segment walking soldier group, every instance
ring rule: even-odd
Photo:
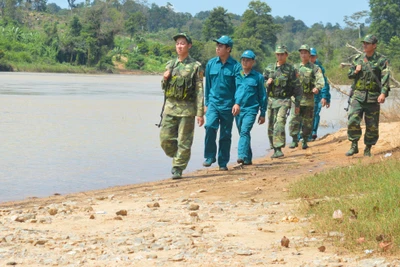
[[[293,138],[289,148],[296,148],[302,138],[302,149],[308,149],[308,141],[316,139],[321,107],[330,107],[329,85],[324,74],[324,69],[317,58],[317,50],[305,44],[299,48],[301,63],[294,66],[287,63],[288,51],[285,45],[277,45],[275,50],[276,62],[267,66],[262,75],[253,69],[256,56],[252,50],[244,50],[239,64],[231,55],[234,43],[228,35],[215,39],[217,56],[209,60],[205,69],[206,84],[203,90],[203,69],[199,62],[190,57],[189,52],[193,40],[185,33],[178,33],[174,38],[178,57],[168,62],[162,81],[165,100],[162,116],[160,139],[161,145],[166,155],[172,158],[172,178],[179,179],[189,162],[193,140],[195,119],[200,127],[204,124],[204,115],[206,115],[204,153],[205,160],[203,166],[208,167],[217,162],[221,171],[226,171],[230,158],[232,128],[234,119],[239,133],[238,156],[237,162],[244,165],[252,164],[251,138],[250,133],[256,120],[260,124],[264,124],[266,112],[268,117],[268,137],[273,154],[270,158],[280,158],[284,156],[282,150],[286,143],[286,119],[289,114],[289,134]],[[379,122],[380,104],[384,103],[390,89],[388,60],[375,51],[378,40],[374,35],[367,35],[362,41],[365,54],[356,57],[348,74],[349,78],[354,80],[348,120],[348,139],[353,143],[346,155],[351,156],[358,153],[358,142],[361,136],[360,122],[365,113],[366,131],[364,138],[365,147],[364,156],[371,156],[371,146],[376,144],[379,136]],[[218,129],[220,131],[218,146],[216,142]]]

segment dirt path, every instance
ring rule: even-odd
[[[272,160],[269,156],[255,161],[253,165],[240,169],[231,169],[227,172],[221,172],[212,167],[184,175],[185,179],[174,181],[170,179],[144,184],[124,186],[75,194],[0,204],[0,266],[15,264],[19,266],[227,266],[268,266],[276,264],[290,266],[375,266],[394,261],[381,258],[376,255],[352,255],[327,241],[326,235],[313,233],[312,225],[296,210],[300,200],[288,200],[287,193],[290,183],[310,174],[317,173],[334,167],[354,164],[360,161],[371,162],[385,160],[384,154],[391,152],[393,157],[400,158],[400,138],[398,134],[400,123],[381,124],[379,142],[373,149],[373,158],[363,158],[362,153],[350,158],[343,156],[350,146],[344,129],[310,143],[310,150],[284,148],[285,158]],[[291,240],[288,248],[281,246],[280,241],[284,235]],[[323,244],[327,250],[322,253],[316,249]]]

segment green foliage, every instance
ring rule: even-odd
[[[390,0],[384,1],[384,3],[380,0],[370,0],[369,3],[371,10],[371,17],[372,21],[371,26],[371,31],[377,34],[380,40],[385,43],[389,43],[392,37],[400,35],[400,0]]]
[[[203,36],[203,40],[207,40],[205,41],[211,40],[215,38],[218,38],[223,35],[229,35],[233,33],[233,28],[231,22],[231,17],[227,12],[227,10],[222,7],[215,7],[211,12],[208,18],[205,20],[204,25],[202,31]]]
[[[297,54],[298,47],[304,43],[317,48],[320,59],[324,62],[329,78],[340,83],[349,83],[344,70],[336,68],[342,62],[349,62],[355,51],[345,47],[346,42],[360,48],[359,36],[367,32],[374,32],[381,38],[378,49],[391,60],[391,68],[393,72],[400,70],[399,41],[398,37],[399,0],[390,0],[382,6],[382,1],[370,0],[371,18],[368,18],[368,11],[360,11],[346,18],[347,28],[342,28],[338,25],[316,23],[310,27],[291,16],[271,17],[271,9],[265,1],[255,0],[250,1],[247,9],[240,15],[228,13],[224,7],[217,7],[210,11],[202,11],[194,16],[188,13],[177,12],[169,2],[164,7],[154,4],[148,5],[146,1],[125,0],[121,1],[85,1],[78,4],[73,0],[68,1],[72,9],[62,9],[55,4],[47,4],[47,0],[34,0],[27,2],[16,0],[0,0],[2,16],[0,22],[0,50],[4,51],[3,60],[16,70],[29,69],[48,70],[45,64],[52,66],[59,71],[63,69],[70,71],[75,67],[77,71],[89,71],[95,68],[107,71],[111,70],[109,54],[120,60],[128,54],[128,67],[150,71],[163,70],[160,66],[177,54],[171,37],[179,32],[187,32],[193,38],[193,45],[190,54],[204,65],[215,55],[215,43],[210,40],[227,34],[233,37],[235,44],[231,55],[238,59],[245,49],[252,49],[257,55],[256,69],[260,71],[268,64],[275,61],[274,47],[277,42],[287,45],[290,53],[289,60],[296,63],[300,60]],[[371,30],[366,26],[372,21]]]
[[[147,27],[147,19],[143,13],[141,12],[136,12],[132,14],[131,14],[128,19],[125,23],[125,29],[128,34],[129,34],[131,39],[132,39],[133,35],[137,33],[145,31]]]
[[[275,44],[277,39],[276,35],[282,27],[274,23],[271,14],[270,16],[271,8],[265,3],[258,0],[256,1],[251,1],[249,4],[249,8],[244,13],[242,17],[242,24],[236,29],[235,36],[238,38],[253,38],[261,40],[262,47],[271,46]]]

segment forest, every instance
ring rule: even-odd
[[[68,8],[62,8],[45,0],[0,0],[0,71],[67,72],[98,72],[117,73],[121,67],[126,70],[135,70],[145,73],[159,73],[163,71],[166,62],[175,56],[175,46],[171,37],[178,32],[186,32],[193,38],[192,56],[204,65],[211,58],[215,56],[215,44],[212,40],[222,35],[230,35],[235,42],[232,56],[238,59],[244,49],[252,49],[257,55],[257,70],[261,71],[268,64],[275,61],[274,48],[277,43],[285,44],[290,51],[289,61],[299,62],[298,48],[305,43],[317,49],[319,58],[323,63],[331,80],[338,82],[346,82],[346,69],[339,69],[340,63],[349,62],[358,53],[347,45],[361,49],[360,41],[366,34],[373,33],[379,38],[378,51],[390,59],[392,73],[396,75],[400,67],[400,0],[369,0],[370,10],[362,10],[343,18],[345,26],[319,23],[315,23],[309,27],[303,22],[290,15],[282,17],[271,15],[271,9],[266,2],[257,0],[249,2],[248,7],[242,14],[232,14],[222,7],[217,7],[212,10],[201,11],[193,16],[189,13],[176,12],[170,3],[160,6],[143,1],[123,0],[87,1],[75,4],[75,0],[68,0]]]

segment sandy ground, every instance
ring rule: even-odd
[[[5,203],[0,204],[0,266],[10,265],[25,266],[273,266],[277,265],[296,266],[400,266],[400,262],[384,258],[380,254],[351,253],[334,246],[327,234],[314,232],[308,218],[303,216],[298,209],[301,200],[290,200],[287,196],[291,183],[311,174],[319,173],[338,166],[351,165],[360,162],[374,162],[400,157],[400,123],[382,123],[380,127],[380,141],[373,148],[373,158],[362,157],[364,145],[360,141],[360,153],[350,158],[344,155],[350,146],[344,129],[311,143],[308,150],[284,148],[285,158],[272,160],[269,156],[254,161],[254,165],[241,168],[230,167],[229,172],[219,172],[216,167],[207,168],[188,174],[181,180],[166,179],[156,182],[118,187],[67,195]],[[283,235],[290,239],[289,247],[280,246]],[[322,244],[327,248],[323,253],[317,250]],[[384,156],[392,152],[391,158]]]

